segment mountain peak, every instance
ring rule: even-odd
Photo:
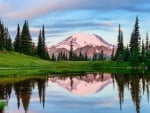
[[[78,33],[77,33],[62,41],[56,45],[56,48],[64,48],[68,50],[70,49],[70,42],[73,41],[74,49],[75,50],[79,48],[87,46],[87,45],[95,47],[96,46],[103,46],[108,48],[112,48],[112,45],[107,43],[107,42],[103,40],[100,36],[86,33],[87,32],[80,32]]]
[[[77,33],[73,34],[75,35],[70,36],[64,40],[53,46],[49,48],[49,52],[50,54],[54,53],[56,54],[60,52],[61,51],[69,51],[70,49],[70,45],[72,40],[73,42],[73,50],[78,53],[79,53],[80,50],[83,53],[87,53],[88,55],[88,56],[92,57],[93,53],[98,52],[100,53],[103,49],[104,54],[109,55],[111,55],[112,50],[113,46],[114,45],[112,45],[107,42],[101,37],[97,35],[93,34],[89,34],[85,32],[79,32]]]

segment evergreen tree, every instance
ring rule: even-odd
[[[42,37],[41,30],[40,30],[38,39],[37,50],[37,55],[40,57],[42,57]]]
[[[4,26],[2,22],[1,21],[0,19],[0,49],[1,51],[4,47]]]
[[[115,60],[119,61],[117,62],[123,61],[123,56],[124,58],[123,54],[124,56],[124,51],[123,38],[123,32],[121,31],[121,27],[119,23],[118,37],[117,49],[115,57]]]
[[[47,49],[46,51],[45,40],[45,33],[44,26],[43,24],[42,31],[40,29],[39,35],[37,49],[37,53],[40,58],[44,59],[49,60],[49,57]]]
[[[31,55],[32,53],[31,54],[32,50],[31,52],[32,48],[32,41],[29,29],[28,24],[29,23],[25,20],[22,30],[21,35],[21,48],[20,46],[21,50],[21,53],[23,53],[27,55]]]
[[[149,55],[149,39],[148,34],[147,32],[146,39],[146,47],[145,45],[146,57],[150,56]]]
[[[114,53],[115,52],[114,48],[115,50],[114,46],[113,44],[113,47],[111,57],[112,62],[114,59]]]
[[[140,51],[140,39],[139,26],[138,17],[136,17],[136,19],[134,29],[131,36],[130,47],[131,60],[131,64],[134,66],[137,66],[139,61]]]
[[[130,55],[128,44],[124,51],[124,61],[129,61]]]
[[[86,53],[85,51],[84,57],[84,61],[87,61],[88,59],[87,51]]]
[[[103,61],[104,59],[104,54],[102,49],[100,55],[100,60]]]
[[[73,41],[71,39],[70,45],[69,58],[70,61],[72,61],[74,56],[73,51]]]
[[[8,42],[8,46],[7,50],[10,51],[12,51],[12,41],[9,34]]]
[[[97,53],[94,53],[93,56],[93,61],[96,61],[97,59]]]
[[[21,52],[21,40],[20,31],[20,27],[18,23],[17,29],[17,33],[14,43],[14,51],[19,52]]]
[[[37,54],[37,47],[36,47],[34,42],[32,42],[31,53],[32,56],[36,56]]]
[[[54,61],[56,61],[56,58],[53,52],[51,60]]]
[[[8,47],[8,42],[9,36],[8,29],[6,27],[4,30],[4,39],[3,50],[5,48],[7,51]]]
[[[80,51],[78,60],[81,61],[83,60],[83,56],[81,50]]]
[[[145,49],[143,39],[142,41],[142,47],[141,56],[140,60],[143,62],[145,59]]]
[[[47,56],[47,52],[45,42],[45,28],[43,24],[42,29],[42,50],[43,54],[42,52],[43,56],[42,54],[43,58],[44,59],[49,59],[49,56]]]
[[[5,28],[4,31],[4,47],[2,47],[9,51],[13,50],[12,49],[12,43],[8,30],[8,28]]]
[[[62,61],[63,59],[63,55],[62,51],[58,54],[57,59],[57,61]]]

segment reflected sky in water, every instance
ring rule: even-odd
[[[60,75],[51,77],[51,76],[42,79],[37,78],[33,78],[17,82],[18,83],[11,83],[7,84],[7,83],[0,84],[0,98],[8,101],[7,107],[5,109],[2,113],[101,113],[99,112],[106,113],[146,113],[150,110],[149,106],[149,77],[147,77],[140,75],[135,76],[119,74],[89,74],[82,76],[73,76],[69,77],[61,76]]]

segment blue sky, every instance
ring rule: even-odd
[[[45,24],[46,36],[47,45],[49,46],[55,44],[65,38],[75,33],[82,31],[93,34],[97,34],[104,38],[107,41],[115,45],[117,41],[118,29],[118,24],[121,24],[124,35],[124,40],[126,45],[129,41],[131,32],[132,32],[136,16],[140,17],[139,18],[140,28],[140,33],[142,38],[145,39],[146,32],[150,32],[150,13],[149,15],[150,9],[150,0],[0,0],[0,17],[7,27],[8,27],[12,38],[14,38],[16,34],[16,28],[18,23],[22,26],[25,19],[29,20],[29,23],[32,36],[35,42],[37,39],[39,30],[43,24]]]

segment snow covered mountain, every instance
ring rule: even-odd
[[[94,52],[100,53],[103,49],[104,54],[109,55],[111,55],[113,46],[114,45],[110,44],[104,40],[104,39],[97,35],[93,34],[88,34],[84,32],[80,32],[75,34],[74,35],[69,37],[55,45],[49,48],[48,50],[50,54],[54,53],[56,54],[62,51],[66,51],[66,52],[70,50],[70,45],[72,40],[73,44],[73,50],[78,53],[79,53],[80,50],[82,53],[86,53],[85,52],[89,55],[87,56],[92,56]]]
[[[49,78],[49,82],[52,83],[56,84],[68,91],[78,96],[84,96],[97,93],[101,91],[104,88],[111,83],[112,83],[112,79],[110,74],[102,74],[104,75],[96,74],[98,75],[90,74],[86,75],[88,76],[76,77],[71,78],[67,77],[69,78],[60,79],[59,77],[55,77]]]

